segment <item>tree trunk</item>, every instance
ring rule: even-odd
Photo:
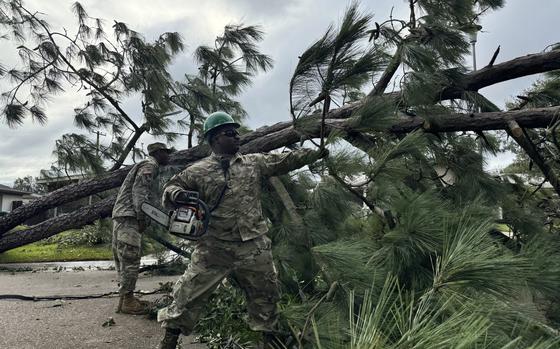
[[[96,178],[88,179],[61,188],[19,207],[0,219],[0,237],[4,233],[34,216],[48,209],[100,192],[117,187],[123,182],[130,168],[126,167],[106,174]]]
[[[84,180],[78,183],[72,184],[59,189],[19,207],[5,216],[0,218],[0,236],[7,231],[24,222],[28,219],[48,209],[94,194],[118,187],[122,184],[131,167],[129,166],[103,175],[99,177]],[[180,164],[187,164],[209,155],[209,150],[207,146],[200,146],[172,154],[170,163],[175,165]]]
[[[9,232],[3,235],[0,239],[0,252],[1,252],[47,238],[65,230],[78,228],[91,223],[100,218],[109,217],[117,195],[113,195],[98,202],[92,205],[84,207],[73,212],[56,217],[43,222],[28,229],[17,231]]]
[[[499,130],[508,129],[508,121],[516,121],[522,128],[545,128],[552,125],[554,119],[554,115],[560,113],[560,107],[550,107],[548,108],[541,108],[502,112],[477,113],[463,114],[452,114],[435,116],[429,121],[419,117],[415,117],[396,123],[388,129],[389,131],[396,134],[402,134],[411,132],[417,129],[424,129],[425,131],[434,133],[441,132],[470,131]]]
[[[560,50],[554,50],[549,52],[532,54],[521,57],[495,65],[486,67],[482,69],[466,74],[460,86],[451,86],[444,89],[441,97],[446,100],[460,97],[463,90],[476,91],[482,88],[513,79],[521,77],[550,71],[560,69]]]

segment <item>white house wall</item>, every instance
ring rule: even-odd
[[[24,201],[20,195],[2,194],[0,194],[2,196],[1,203],[1,209],[0,211],[6,212],[10,212],[12,209],[12,202],[15,201]]]

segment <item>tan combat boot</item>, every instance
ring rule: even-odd
[[[123,294],[119,300],[119,304],[117,309],[117,313],[121,313],[135,315],[143,315],[149,313],[149,307],[144,303],[135,298],[133,294]]]
[[[180,330],[175,329],[171,329],[167,328],[164,337],[160,343],[158,349],[176,349],[179,337],[181,333]]]

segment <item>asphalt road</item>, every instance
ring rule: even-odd
[[[43,348],[47,349],[84,348],[156,348],[164,332],[158,323],[143,316],[133,316],[114,313],[118,299],[115,295],[98,299],[39,301],[5,300],[0,299],[0,349],[32,349]],[[116,272],[107,270],[91,270],[79,271],[69,270],[57,272],[56,271],[16,272],[4,271],[0,272],[0,295],[15,294],[30,296],[78,295],[102,294],[117,290],[116,278]],[[175,281],[176,276],[141,276],[138,281],[137,289],[151,291],[158,288],[160,282]],[[195,343],[195,337],[182,337],[182,348],[201,349],[207,347]],[[152,300],[162,295],[146,295],[141,299]],[[115,325],[109,326],[102,326],[112,316]]]

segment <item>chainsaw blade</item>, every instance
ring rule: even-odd
[[[143,202],[141,206],[141,209],[146,215],[159,224],[167,228],[169,227],[169,221],[170,219],[168,214],[162,211],[158,208],[147,202]]]

